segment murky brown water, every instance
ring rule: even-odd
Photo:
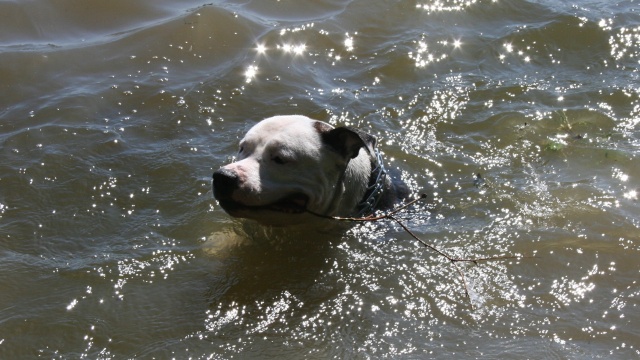
[[[640,14],[638,1],[384,1],[380,0],[324,1],[71,1],[0,1],[0,301],[0,358],[8,358],[466,358],[636,358],[640,353],[639,308],[640,180]],[[381,222],[330,233],[310,234],[302,229],[274,232],[231,220],[212,199],[210,173],[231,159],[240,136],[258,120],[274,114],[305,114],[335,124],[353,124],[378,136],[382,150],[416,194],[426,192],[432,199],[402,215],[407,226],[426,242],[457,256],[536,255],[532,258],[460,265],[470,293],[467,300],[460,276],[449,262],[419,244],[394,223]]]

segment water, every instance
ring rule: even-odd
[[[640,142],[640,8],[637,1],[334,1],[85,1],[81,4],[65,0],[54,2],[0,2],[0,260],[0,354],[2,358],[502,358],[636,358],[640,353],[638,290]],[[390,166],[398,169],[415,194],[428,193],[429,200],[401,215],[404,222],[419,238],[456,257],[534,256],[520,259],[458,264],[465,281],[448,261],[422,246],[396,224],[385,221],[324,233],[270,231],[231,220],[212,200],[210,174],[234,155],[239,137],[258,120],[273,114],[304,114],[336,124],[357,126],[377,136]]]

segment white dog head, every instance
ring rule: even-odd
[[[298,115],[271,117],[260,122],[251,128],[241,141],[237,161],[221,168],[213,173],[213,192],[221,207],[232,216],[253,219],[263,224],[284,225],[303,223],[319,219],[310,213],[337,216],[353,215],[354,210],[366,192],[372,169],[372,157],[375,137],[353,129],[342,127],[335,128],[329,124]]]

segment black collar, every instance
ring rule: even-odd
[[[374,212],[383,195],[386,179],[387,172],[384,166],[382,156],[378,149],[375,149],[375,153],[372,159],[372,169],[367,189],[362,199],[356,208],[357,210],[357,217],[366,217]]]

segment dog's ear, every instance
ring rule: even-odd
[[[321,136],[323,142],[334,149],[346,159],[350,159],[354,158],[358,155],[360,148],[365,148],[372,156],[374,153],[374,148],[376,144],[376,138],[373,136],[357,129],[346,127],[331,128],[328,126],[325,128],[319,129]]]

